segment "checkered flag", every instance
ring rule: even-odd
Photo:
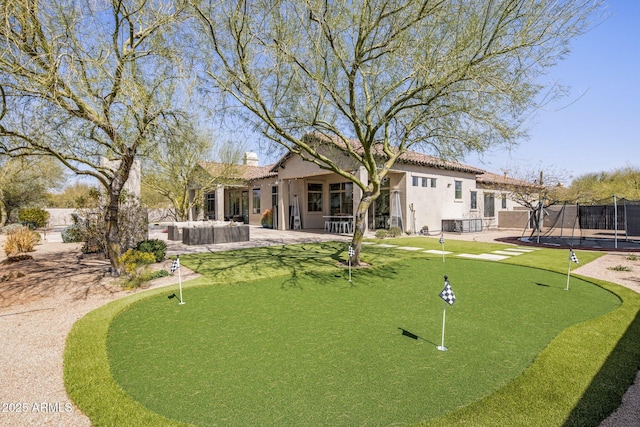
[[[352,246],[349,246],[348,251],[349,258],[353,258],[353,257],[355,254],[355,252]]]
[[[579,261],[576,255],[573,251],[574,250],[570,249],[570,258],[569,256],[570,261],[571,261],[577,264],[579,263]]]
[[[445,280],[445,284],[444,288],[439,295],[444,301],[450,305],[453,305],[456,299],[453,291],[449,282]]]
[[[442,246],[445,242],[444,238],[442,235],[439,240],[439,242]]]
[[[179,258],[177,257],[173,262],[171,266],[170,271],[172,274],[177,270],[179,269],[180,265]]]

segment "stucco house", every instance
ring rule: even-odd
[[[499,226],[499,212],[513,210],[520,207],[508,197],[509,183],[506,177],[460,163],[447,161],[409,150],[400,157],[384,182],[381,196],[372,204],[368,212],[367,225],[369,230],[398,226],[404,231],[417,233],[427,228],[431,234],[446,231],[478,231]],[[276,164],[260,166],[255,153],[246,153],[242,165],[238,165],[234,180],[204,192],[204,218],[214,220],[235,220],[258,226],[266,210],[273,211],[273,229],[324,229],[335,232],[351,232],[352,217],[362,195],[360,189],[345,178],[302,159],[299,155],[290,153],[282,157]],[[208,173],[215,174],[220,164],[203,163],[199,166]],[[365,181],[367,176],[364,167],[354,165],[351,171]]]

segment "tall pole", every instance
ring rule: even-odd
[[[613,195],[614,207],[614,230],[615,228],[614,235],[614,246],[617,250],[618,246],[618,234],[617,213],[617,198],[615,194]]]
[[[181,275],[181,268],[178,268],[179,287],[180,299],[179,305],[180,304],[185,304],[183,298],[182,292]]]
[[[539,197],[539,201],[540,205],[538,217],[538,231],[537,242],[539,245],[540,241],[540,237],[543,219],[543,207],[544,203],[543,190],[543,171],[540,171],[539,180],[540,190]]]
[[[568,268],[567,281],[565,290],[569,290],[570,273],[571,271],[571,258],[569,258],[568,264]]]
[[[537,243],[540,243],[540,237],[543,220],[543,212],[544,200],[547,199],[543,197],[541,201],[540,202],[540,206],[538,216],[538,230]]]
[[[443,315],[442,332],[442,336],[441,345],[437,347],[438,350],[443,351],[447,351],[447,347],[444,346],[445,326],[446,312],[446,308],[447,304],[448,303],[444,302]]]

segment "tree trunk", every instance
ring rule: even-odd
[[[354,255],[351,261],[354,266],[360,266],[360,253],[365,231],[366,221],[368,210],[371,204],[377,197],[373,192],[364,192],[363,196],[359,203],[355,216],[354,234],[353,236],[351,245],[354,251]]]
[[[118,225],[119,199],[120,191],[116,191],[113,187],[109,189],[108,202],[106,207],[105,222],[106,227],[105,234],[106,251],[112,267],[112,275],[119,276],[124,268],[123,264],[120,260],[121,253],[120,236]]]
[[[121,243],[121,236],[119,224],[120,200],[120,196],[123,188],[128,178],[134,158],[133,156],[124,156],[114,173],[114,177],[108,190],[108,198],[105,215],[105,248],[112,267],[112,275],[119,276],[123,270],[124,266],[120,259],[122,252]]]

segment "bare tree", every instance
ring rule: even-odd
[[[541,231],[541,229],[546,208],[561,202],[567,201],[567,189],[563,184],[568,178],[567,172],[551,166],[541,167],[535,168],[530,168],[514,167],[508,171],[504,171],[504,177],[499,181],[500,188],[508,190],[510,198],[520,205],[527,208],[530,212],[530,217],[533,222],[531,237],[537,231]]]
[[[524,114],[536,108],[543,86],[539,76],[567,53],[569,40],[587,29],[590,17],[599,6],[596,2],[577,0],[416,1],[411,0],[337,1],[316,0],[296,1],[240,1],[199,2],[193,1],[204,30],[203,54],[212,54],[207,70],[208,78],[227,94],[229,105],[242,106],[248,119],[268,138],[303,158],[354,182],[363,192],[355,217],[355,229],[352,244],[356,252],[354,262],[358,265],[367,209],[380,194],[380,184],[399,157],[410,148],[432,152],[445,158],[457,158],[471,150],[482,151],[491,146],[512,143],[523,136],[521,125]],[[550,86],[547,95],[559,94],[559,86]],[[346,157],[352,160],[347,168],[340,163]],[[311,131],[320,138],[304,138]],[[354,172],[352,165],[365,171]]]
[[[180,53],[176,49],[175,24],[183,19],[183,4],[175,1],[115,0],[105,2],[88,0],[69,2],[26,0],[1,1],[0,30],[0,85],[2,100],[0,115],[0,151],[12,155],[46,155],[55,157],[77,174],[93,176],[105,189],[108,195],[105,213],[107,252],[116,273],[120,270],[120,253],[118,217],[120,195],[137,155],[151,145],[162,142],[160,138],[175,127],[181,116],[173,107],[177,78],[187,66],[183,66]],[[101,158],[115,160],[116,168],[112,169],[101,164]]]
[[[244,151],[244,144],[236,142],[216,142],[216,138],[207,133],[197,129],[189,123],[184,123],[173,136],[170,143],[156,146],[154,150],[147,155],[145,162],[148,167],[144,167],[142,185],[155,192],[170,203],[170,214],[176,221],[186,221],[189,217],[189,212],[195,207],[201,207],[204,201],[203,191],[213,188],[219,184],[224,184],[234,173]],[[212,160],[214,157],[220,166],[217,174],[213,175],[207,173],[199,167],[200,162]],[[189,197],[192,190],[196,195]]]

